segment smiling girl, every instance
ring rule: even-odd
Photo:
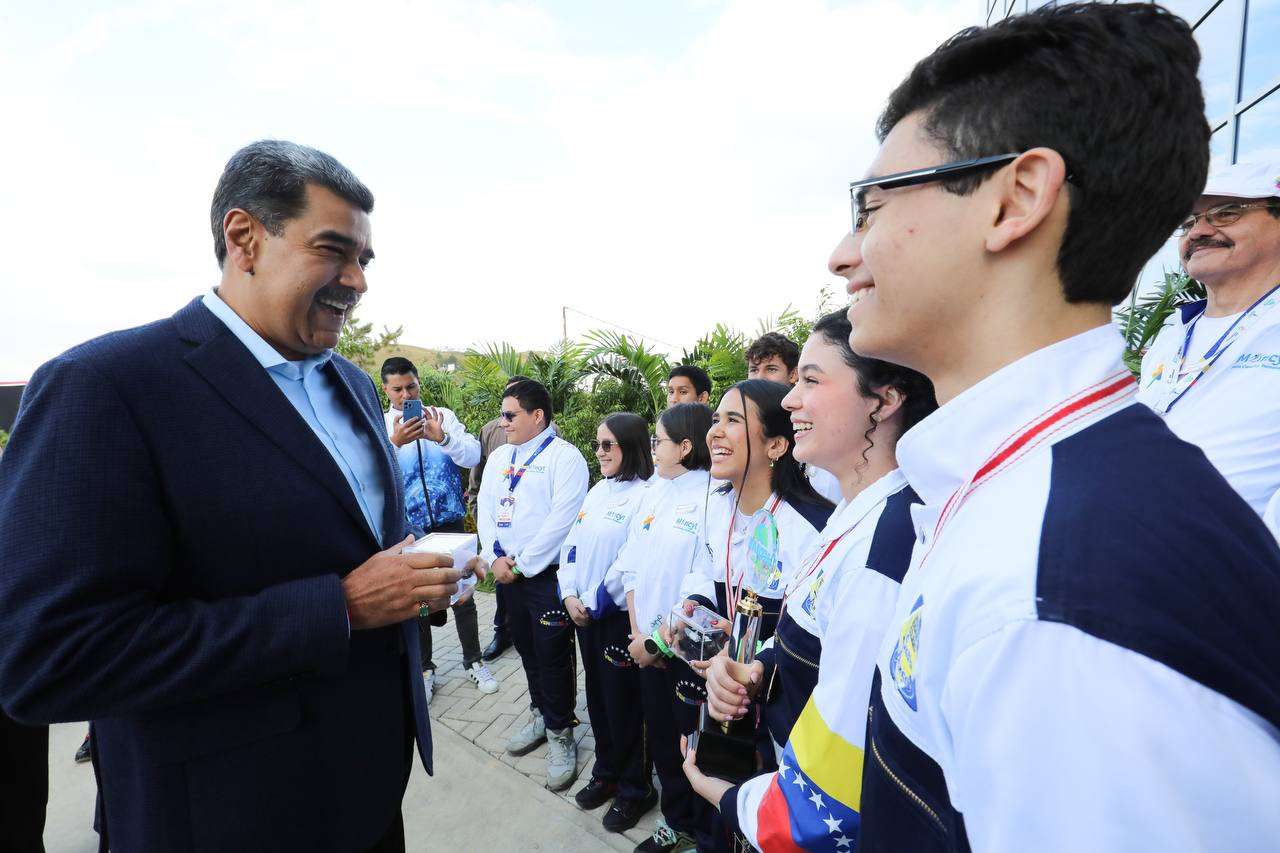
[[[783,401],[796,431],[796,458],[830,471],[839,478],[843,499],[786,585],[783,610],[773,641],[749,667],[718,656],[706,667],[709,712],[720,721],[744,716],[753,702],[765,701],[764,719],[780,759],[780,771],[756,777],[736,787],[701,774],[689,759],[684,766],[696,791],[721,807],[723,819],[759,849],[770,849],[771,838],[809,846],[794,838],[788,817],[814,814],[813,795],[822,797],[825,818],[856,828],[859,805],[855,786],[842,783],[860,776],[866,709],[879,642],[889,622],[914,541],[909,507],[918,500],[897,467],[894,450],[900,436],[937,407],[930,382],[915,371],[856,355],[847,344],[851,327],[842,311],[821,318],[803,349],[797,385]],[[794,826],[829,837],[830,820],[801,821]]]

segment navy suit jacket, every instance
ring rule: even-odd
[[[98,818],[113,850],[359,850],[377,841],[397,816],[410,767],[410,738],[416,736],[424,767],[431,772],[431,744],[415,623],[350,634],[340,578],[381,549],[338,466],[270,377],[234,335],[196,299],[167,320],[89,341],[45,364],[27,386],[8,450],[0,463],[0,704],[13,718],[30,723],[93,720],[100,795]],[[381,450],[386,490],[383,542],[394,545],[405,533],[402,482],[371,379],[336,354],[327,366]]]

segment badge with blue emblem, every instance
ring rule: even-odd
[[[919,638],[921,625],[923,596],[916,601],[901,628],[899,638],[889,661],[889,674],[899,694],[913,712],[917,710],[916,667]]]

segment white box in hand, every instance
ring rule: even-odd
[[[408,553],[429,553],[453,556],[453,568],[464,570],[468,561],[478,554],[478,539],[477,534],[432,532],[403,550]],[[475,584],[475,576],[468,573],[458,581],[458,590],[450,599],[450,605],[457,603]]]

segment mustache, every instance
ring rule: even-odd
[[[357,305],[361,298],[359,293],[352,289],[338,285],[327,285],[315,294],[315,299],[324,299],[345,304],[349,310]]]
[[[1184,262],[1189,259],[1192,254],[1199,249],[1204,248],[1229,248],[1232,244],[1226,241],[1216,239],[1209,237],[1202,237],[1194,240],[1189,243],[1184,251],[1183,256]]]

